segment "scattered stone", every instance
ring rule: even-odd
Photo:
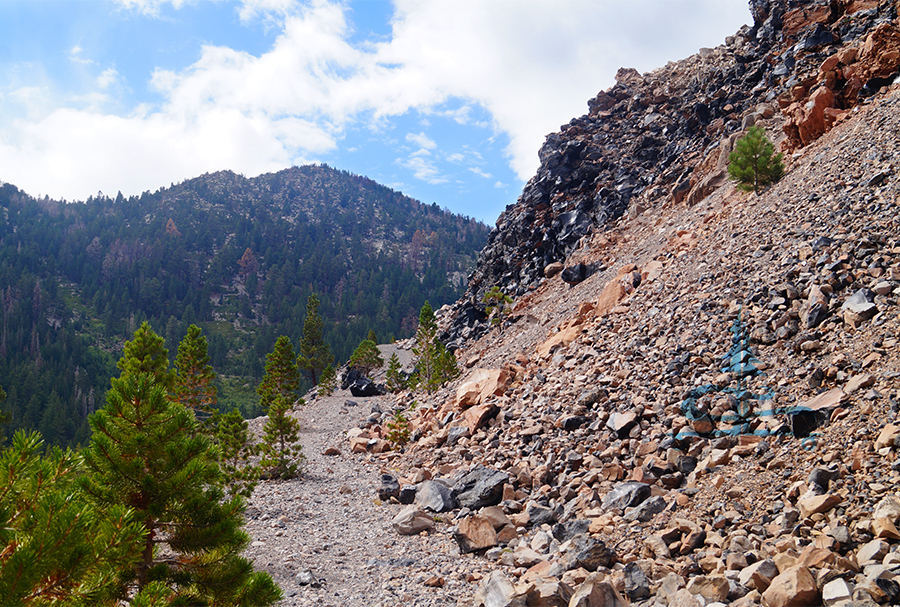
[[[434,519],[422,509],[414,505],[409,505],[400,511],[392,520],[392,525],[396,532],[402,535],[412,535],[420,533],[423,531],[434,531]]]

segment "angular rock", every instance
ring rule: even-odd
[[[498,543],[497,535],[492,524],[488,519],[477,514],[462,518],[459,522],[453,534],[454,538],[463,554],[487,549],[496,546]]]
[[[607,510],[612,509],[624,510],[638,505],[645,500],[650,497],[651,493],[650,485],[638,482],[629,482],[618,485],[604,497],[601,504],[602,508]]]
[[[576,590],[569,602],[568,607],[627,607],[628,603],[616,590],[609,582],[605,581],[605,576],[601,574],[593,574],[586,579]]]
[[[660,496],[656,496],[648,499],[641,503],[637,506],[627,511],[623,518],[628,521],[648,522],[655,516],[666,509],[667,504],[664,498]]]
[[[625,578],[625,593],[631,601],[646,599],[651,594],[649,581],[643,571],[635,562],[627,563],[624,570]]]
[[[509,372],[505,369],[475,369],[456,390],[456,405],[461,408],[479,405],[487,397],[492,395],[497,396],[503,395],[511,379]]]
[[[479,465],[459,478],[453,488],[453,493],[461,506],[476,510],[484,507],[497,505],[502,501],[503,487],[510,480],[507,473],[492,469],[485,466]]]
[[[556,523],[558,516],[555,510],[541,505],[535,502],[530,502],[526,508],[526,514],[529,516],[530,524],[537,526]]]
[[[741,570],[739,574],[738,579],[741,585],[751,589],[754,589],[762,593],[768,588],[772,581],[779,573],[778,569],[775,563],[772,559],[765,559],[756,562]]]
[[[825,584],[822,590],[822,602],[827,607],[831,607],[839,604],[845,601],[849,601],[852,597],[852,593],[853,589],[850,583],[840,577]]]
[[[400,511],[392,520],[392,525],[395,531],[401,535],[414,535],[426,531],[432,531],[434,528],[434,519],[422,509],[414,505],[409,505]]]
[[[581,567],[591,572],[595,571],[600,567],[608,567],[615,559],[615,554],[602,541],[584,533],[572,539],[568,550],[562,562],[566,569]]]
[[[381,483],[378,489],[377,493],[380,500],[386,501],[393,497],[398,499],[400,491],[400,486],[398,480],[393,476],[389,474],[381,474]]]
[[[798,500],[797,506],[803,518],[808,518],[814,514],[829,511],[842,501],[839,496],[832,494],[827,494]]]
[[[429,480],[421,483],[417,486],[416,495],[414,503],[419,506],[435,512],[445,512],[450,511],[458,507],[458,502],[454,496],[451,488],[438,481]]]
[[[517,594],[515,588],[506,575],[501,571],[495,570],[490,575],[483,579],[475,593],[473,600],[474,607],[526,607],[526,601],[525,597]]]
[[[763,594],[763,603],[768,607],[803,607],[820,604],[820,595],[813,574],[806,566],[795,566],[788,569],[773,579],[769,587]]]

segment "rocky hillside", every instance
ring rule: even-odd
[[[642,75],[632,69],[621,69],[616,76],[616,85],[588,101],[589,113],[564,124],[558,133],[550,134],[539,152],[541,166],[516,203],[502,213],[481,256],[465,302],[471,305],[494,284],[520,295],[539,285],[548,265],[566,260],[590,235],[626,213],[671,203],[694,204],[725,182],[722,161],[738,132],[760,118],[769,119],[776,112],[786,117],[787,149],[806,145],[844,117],[846,112],[892,81],[899,68],[900,34],[892,24],[897,17],[897,2],[886,1],[833,0],[829,2],[802,0],[753,0],[749,3],[754,23],[726,39],[726,44]]]
[[[549,137],[541,152],[542,166],[517,203],[501,216],[463,302],[442,311],[448,334],[458,340],[463,377],[432,396],[400,394],[394,408],[410,406],[412,439],[400,456],[385,441],[390,410],[350,432],[352,447],[390,477],[382,490],[400,533],[421,532],[463,556],[447,579],[471,581],[459,604],[480,606],[721,605],[757,606],[899,604],[900,424],[896,419],[900,405],[900,101],[897,2],[750,2],[755,22],[719,47],[645,75],[622,70],[615,87],[591,100],[591,112]],[[743,126],[760,124],[787,152],[787,176],[760,195],[740,193],[723,176],[727,152]],[[475,300],[494,283],[517,295],[512,312],[498,328],[477,321]],[[417,604],[429,604],[430,587],[408,583]]]

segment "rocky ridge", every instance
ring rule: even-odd
[[[538,286],[547,266],[567,259],[589,236],[625,214],[671,202],[694,204],[725,182],[723,161],[738,134],[758,119],[784,112],[787,150],[808,144],[845,116],[847,111],[891,81],[900,70],[900,30],[896,27],[897,3],[847,0],[819,1],[754,0],[749,4],[755,22],[726,39],[726,44],[644,74],[623,67],[616,75],[616,85],[587,102],[590,111],[548,136],[538,155],[542,164],[517,201],[501,214],[472,276],[467,296],[458,304],[457,327],[451,338],[472,336],[461,325],[472,325],[481,295],[494,285],[501,285],[519,296]]]

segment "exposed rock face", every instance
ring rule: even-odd
[[[455,325],[445,337],[454,339],[478,337],[486,327],[477,328],[473,315],[482,294],[496,284],[515,296],[535,288],[545,276],[558,274],[560,265],[585,245],[592,235],[631,208],[635,213],[666,201],[696,203],[726,181],[727,153],[741,129],[782,109],[788,149],[806,145],[824,133],[864,96],[872,94],[896,76],[900,62],[900,33],[895,22],[898,7],[892,2],[788,0],[750,0],[753,27],[745,27],[723,45],[643,75],[632,69],[620,69],[614,86],[588,101],[589,112],[549,135],[539,152],[540,167],[515,204],[509,206],[500,216],[472,276],[467,294],[454,308]]]

